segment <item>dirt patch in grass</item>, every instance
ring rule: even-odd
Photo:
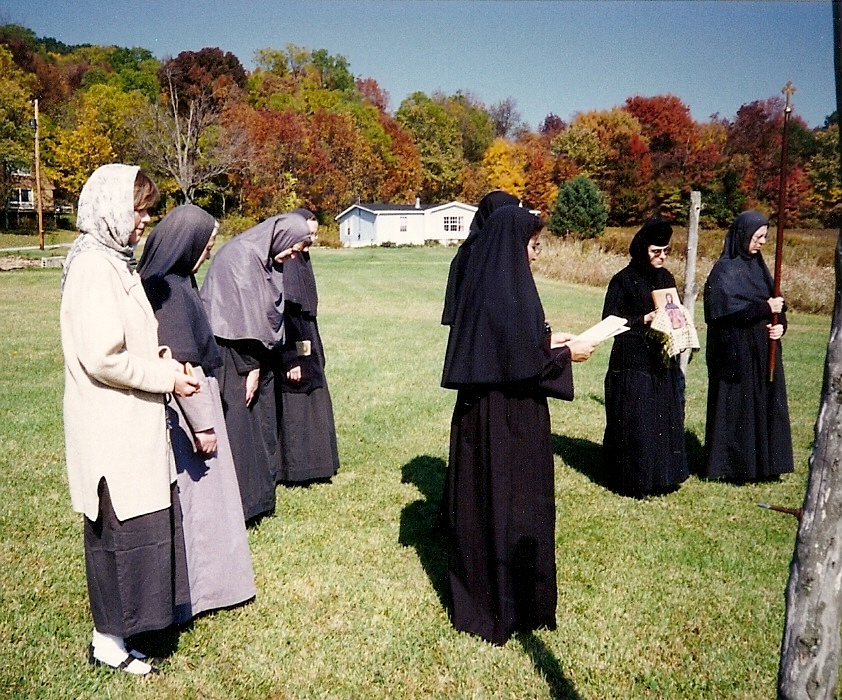
[[[18,256],[0,256],[0,272],[19,269],[42,267],[42,263],[40,259]]]

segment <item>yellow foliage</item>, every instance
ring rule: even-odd
[[[482,167],[485,172],[489,187],[493,189],[500,189],[522,198],[525,192],[525,177],[526,155],[523,149],[516,144],[512,144],[501,138],[496,138],[483,155]]]
[[[103,133],[103,129],[97,118],[97,113],[91,104],[83,105],[78,115],[78,121],[75,130],[57,128],[53,148],[53,160],[54,166],[49,174],[57,186],[76,196],[80,193],[82,187],[92,173],[100,166],[114,161],[114,155],[110,139]]]

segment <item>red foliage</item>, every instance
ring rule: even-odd
[[[218,48],[204,48],[197,52],[187,51],[179,53],[177,57],[165,61],[159,70],[159,79],[165,92],[169,91],[170,84],[184,103],[203,98],[219,104],[225,100],[235,86],[242,89],[246,82],[246,73],[238,58],[231,52],[224,53]]]
[[[549,113],[538,128],[539,133],[549,139],[551,139],[561,133],[567,128],[567,124],[558,116],[553,113]]]
[[[389,93],[381,88],[374,78],[356,78],[356,87],[358,91],[364,99],[376,107],[382,112],[387,112],[390,99]]]

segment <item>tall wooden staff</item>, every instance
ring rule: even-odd
[[[785,105],[780,168],[775,259],[773,290],[773,297],[780,297],[780,291],[784,230],[787,175],[787,157],[790,115],[792,110],[791,96],[797,91],[790,80],[782,90],[785,97]],[[776,360],[778,341],[770,340],[769,363],[769,382],[773,382]],[[771,325],[776,325],[780,321],[776,312],[772,317]]]

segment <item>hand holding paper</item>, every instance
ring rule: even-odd
[[[598,323],[579,334],[576,338],[582,340],[593,341],[598,344],[621,333],[629,330],[625,319],[619,316],[609,315]]]

